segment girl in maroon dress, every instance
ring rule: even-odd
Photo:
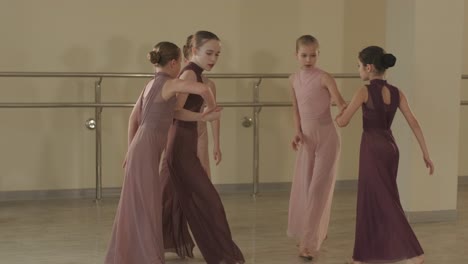
[[[392,54],[386,53],[381,47],[371,46],[362,50],[359,54],[359,72],[361,79],[370,83],[357,91],[348,107],[336,117],[336,123],[341,127],[346,126],[358,108],[362,106],[363,120],[363,130],[360,151],[356,227],[353,259],[350,263],[389,263],[406,260],[418,264],[424,262],[423,251],[406,217],[400,202],[396,179],[397,175],[399,158],[399,151],[391,130],[391,125],[397,109],[401,111],[415,135],[420,146],[425,164],[432,176],[434,166],[429,155],[421,128],[410,108],[403,92],[383,79],[387,68],[394,66],[396,59]]]
[[[170,186],[165,190],[164,207],[164,226],[173,232],[165,241],[166,250],[171,247],[169,243],[179,252],[191,253],[190,243],[184,221],[188,222],[194,238],[207,264],[241,264],[245,262],[243,255],[233,240],[227,220],[223,205],[217,192],[210,180],[197,155],[198,129],[197,122],[189,122],[175,119],[169,131],[166,153],[169,182]],[[192,45],[192,55],[188,64],[182,71],[179,78],[185,80],[195,81],[203,83],[202,72],[205,70],[210,71],[216,63],[220,52],[220,40],[215,34],[205,31],[200,31],[194,34]],[[177,95],[177,108],[199,113],[204,102],[203,98],[193,94],[182,93]]]

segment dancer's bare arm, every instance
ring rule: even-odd
[[[337,124],[339,127],[343,127],[347,126],[355,113],[362,105],[362,104],[366,102],[368,96],[367,87],[361,87],[354,95],[350,103],[346,108],[346,109],[336,116],[335,120]]]
[[[434,165],[430,158],[430,156],[426,144],[422,130],[418,121],[414,115],[403,92],[399,90],[400,96],[400,101],[399,108],[406,120],[417,140],[423,155],[423,158],[426,166],[429,170],[430,175],[432,175],[434,171]]]
[[[341,113],[342,113],[347,106],[346,102],[343,98],[337,87],[336,81],[335,80],[329,73],[325,73],[322,78],[322,83],[328,90],[331,96],[332,100],[338,107]]]

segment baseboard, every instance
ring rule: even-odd
[[[253,192],[253,184],[248,184],[242,183],[244,184],[215,184],[215,188],[217,189],[219,193],[244,193]],[[289,192],[291,188],[291,182],[273,182],[271,183],[260,183],[258,187],[259,192],[278,192],[285,191]],[[336,181],[335,188],[337,190],[357,190],[357,180],[340,180]]]
[[[76,189],[54,190],[43,190],[21,191],[0,191],[0,201],[25,200],[63,199],[71,199],[84,198],[95,199],[95,189],[90,188],[88,189]],[[237,193],[253,193],[253,187],[251,183],[242,183],[240,184],[215,184],[215,188],[222,194]],[[258,187],[259,193],[266,192],[289,192],[291,187],[291,182],[273,182],[271,183],[260,183]],[[357,190],[357,180],[337,180],[335,186],[335,190]],[[102,197],[118,197],[120,194],[120,188],[102,188]],[[463,185],[468,184],[468,176],[459,176],[458,181],[458,185]],[[422,218],[420,219],[431,218],[428,216],[424,216],[424,212],[417,212],[412,217],[416,219]],[[456,210],[455,215],[448,218],[456,218]],[[434,216],[436,220],[439,216]]]
[[[0,192],[0,201],[27,200],[63,199],[76,199],[81,198],[94,199],[96,195],[95,189],[88,188],[90,189],[75,189],[53,190],[42,190],[20,191],[6,191]],[[222,194],[237,193],[253,193],[253,185],[249,183],[242,183],[240,184],[215,184],[215,188]],[[266,192],[289,192],[291,188],[291,182],[273,182],[271,183],[260,183],[258,187],[259,193]],[[348,180],[344,181],[336,181],[336,189],[356,189],[357,185],[357,181],[353,180]],[[121,188],[102,188],[102,198],[111,197],[119,197]]]
[[[42,190],[20,191],[6,191],[0,192],[0,201],[10,201],[33,200],[59,199],[72,199],[87,198],[92,199],[96,198],[96,193],[95,189],[62,189],[60,190]],[[102,188],[102,197],[119,197],[121,188]]]
[[[11,191],[0,191],[0,201],[15,201],[36,200],[59,199],[96,199],[96,190],[90,188],[88,189],[72,189],[50,190]],[[252,184],[215,184],[215,188],[222,194],[239,193],[253,193],[253,188]],[[261,183],[258,187],[259,192],[285,192],[289,191],[291,187],[291,183],[287,182],[280,182],[278,183]],[[122,188],[102,188],[102,199],[108,198],[119,197]]]
[[[410,212],[405,212],[406,215],[410,223],[416,223],[437,222],[441,222],[456,221],[457,219],[457,210],[442,210],[438,211],[432,211]]]
[[[222,194],[227,193],[253,193],[253,184],[249,183],[242,183],[240,184],[216,184],[214,185],[218,192]],[[272,182],[270,183],[260,183],[258,187],[258,192],[278,192],[289,191],[291,187],[291,182]]]
[[[358,181],[357,179],[355,180],[337,180],[335,184],[335,190],[357,190],[358,185]]]

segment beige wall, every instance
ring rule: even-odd
[[[464,17],[463,0],[452,1],[448,3],[435,0],[417,1],[395,0],[387,2],[387,46],[394,51],[398,58],[396,67],[390,71],[392,83],[401,89],[406,95],[413,111],[421,125],[432,159],[436,165],[435,176],[429,176],[422,160],[420,148],[406,121],[400,114],[396,119],[393,126],[396,138],[399,142],[400,156],[399,176],[398,180],[403,207],[409,212],[447,210],[456,211],[458,167],[459,131],[461,68],[461,59]],[[444,55],[438,57],[436,64],[433,56],[434,50],[441,46],[445,46]],[[397,12],[399,16],[391,16]],[[445,21],[444,25],[438,22]],[[435,15],[439,20],[434,20]],[[437,37],[433,38],[436,31]]]
[[[369,45],[385,45],[385,32],[381,29],[385,28],[385,12],[374,12],[370,10],[385,10],[385,1],[374,1],[360,0],[358,1],[345,1],[344,42],[341,48],[344,50],[343,65],[343,70],[340,72],[357,74],[357,56],[360,50]],[[342,153],[340,167],[339,179],[357,179],[360,141],[362,130],[362,123],[361,110],[358,110],[348,127],[341,129],[342,139]],[[350,101],[353,95],[357,89],[363,86],[363,82],[359,79],[348,79],[341,81],[342,85],[341,91],[346,100]]]
[[[461,176],[468,176],[468,137],[465,135],[468,135],[468,106],[464,105],[466,106],[461,106],[460,125],[459,160],[459,170],[458,174]],[[462,70],[463,74],[468,75],[468,12],[468,0],[465,0],[465,4],[464,6],[465,10],[464,35],[464,44],[463,57],[462,61],[463,65]],[[464,79],[466,80],[462,80],[461,97],[462,100],[468,100],[468,79]]]
[[[132,3],[125,1],[81,1],[77,2],[45,0],[41,1],[15,1],[0,9],[1,34],[4,38],[0,44],[0,71],[151,72],[151,65],[145,61],[146,52],[158,41],[169,40],[181,45],[187,35],[199,29],[212,30],[222,39],[222,54],[214,73],[250,72],[282,73],[297,70],[294,56],[294,41],[300,34],[313,34],[321,41],[320,67],[332,73],[345,72],[356,73],[356,54],[364,45],[385,43],[385,12],[368,12],[385,8],[384,1],[363,0],[353,1],[340,0],[250,1],[216,1],[212,0]],[[84,127],[85,120],[93,115],[93,109],[0,109],[2,128],[0,159],[3,165],[0,181],[0,191],[89,188],[94,187],[94,133]],[[294,153],[290,150],[289,141],[293,134],[291,109],[279,108],[264,108],[261,113],[261,144],[260,177],[262,182],[290,182],[294,163]],[[252,129],[240,126],[242,116],[251,116],[252,109],[225,108],[222,124],[222,141],[223,161],[219,167],[212,167],[214,183],[250,183],[252,178]],[[25,101],[92,101],[94,79],[52,78],[35,79],[0,78],[0,97],[2,102]],[[103,174],[105,187],[120,186],[122,178],[121,162],[126,152],[126,126],[130,109],[105,109],[103,113]],[[357,179],[357,157],[361,127],[360,119],[357,115],[351,126],[342,130],[343,148],[338,179]],[[143,79],[103,79],[103,101],[134,101],[145,83]],[[251,100],[251,88],[253,80],[217,80],[219,101],[236,101]],[[261,93],[262,101],[289,101],[289,92],[286,80],[264,80]],[[337,81],[347,101],[362,83],[358,80]],[[460,174],[468,175],[468,168],[460,168]]]

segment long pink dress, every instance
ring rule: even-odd
[[[135,107],[139,107],[141,114],[138,119],[139,127],[128,149],[124,181],[112,231],[112,235],[105,260],[106,264],[164,264],[164,250],[162,220],[162,191],[159,173],[161,155],[166,145],[169,128],[172,122],[176,100],[174,96],[166,102],[161,96],[161,91],[164,83],[171,77],[164,73],[156,73],[154,84],[148,84],[147,89],[152,88],[143,99],[143,91]]]
[[[293,75],[293,88],[296,95],[302,131],[304,135],[304,141],[298,150],[290,197],[288,229],[288,236],[298,238],[301,247],[307,249],[310,254],[315,254],[320,250],[321,246],[327,235],[336,174],[337,162],[340,151],[340,140],[331,115],[331,97],[328,90],[321,83],[321,79],[324,73],[320,68],[315,68],[299,71]]]
[[[207,129],[208,125],[207,122],[201,121],[198,122],[198,137],[197,154],[199,158],[203,168],[204,168],[206,172],[208,177],[211,178],[210,162],[209,158],[208,143],[208,133]],[[151,79],[148,85],[152,85],[155,79]],[[162,162],[163,166],[166,163]],[[204,105],[201,110],[203,111]],[[167,168],[163,168],[164,171]]]

